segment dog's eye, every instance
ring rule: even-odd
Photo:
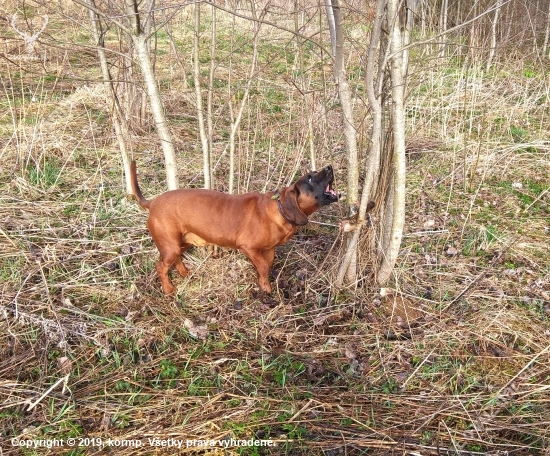
[[[310,176],[312,175],[308,176],[308,183],[312,183],[312,176]]]

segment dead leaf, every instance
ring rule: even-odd
[[[438,261],[436,256],[433,256],[429,254],[425,254],[425,260],[427,265],[434,264],[434,265],[438,264]]]
[[[201,340],[207,340],[209,333],[206,325],[196,325],[189,319],[185,319],[183,323],[185,327],[191,336]]]
[[[423,227],[425,229],[431,229],[435,227],[435,220],[431,219],[424,222]]]
[[[128,311],[127,315],[125,317],[125,321],[129,322],[132,321],[135,316],[140,312],[137,311]]]
[[[305,280],[307,274],[307,270],[305,269],[299,269],[301,270],[297,270],[295,274],[298,280]]]
[[[332,337],[328,339],[326,343],[327,346],[338,346],[338,341],[336,337]]]
[[[315,317],[314,316],[313,322],[314,326],[319,326],[321,325],[328,319],[330,315],[328,314],[320,314]]]
[[[62,373],[65,374],[69,374],[72,370],[73,363],[72,362],[69,358],[64,356],[57,359],[57,366]]]
[[[356,347],[352,344],[350,343],[351,344],[346,344],[344,351],[345,355],[348,359],[353,360],[357,358],[357,351]]]
[[[319,326],[325,323],[332,323],[337,322],[349,317],[349,311],[346,309],[337,309],[339,310],[325,312],[318,315],[314,318],[313,322],[315,326]]]
[[[447,250],[446,249],[446,254],[450,256],[454,256],[458,254],[458,250],[454,247],[453,246],[449,246]]]

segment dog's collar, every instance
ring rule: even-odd
[[[300,226],[288,218],[284,212],[280,198],[280,191],[276,190],[274,196],[273,194],[272,199],[276,200],[278,209],[282,217],[289,223],[293,226],[295,227]]]

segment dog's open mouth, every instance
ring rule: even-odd
[[[332,184],[329,182],[326,187],[324,192],[325,194],[326,195],[337,199],[338,197],[338,195],[336,191],[332,188]]]

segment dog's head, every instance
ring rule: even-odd
[[[330,204],[338,200],[338,196],[336,192],[332,187],[334,176],[333,169],[330,165],[317,172],[311,172],[299,178],[298,181],[289,187],[283,189],[281,193],[281,199],[280,210],[284,217],[290,222],[296,225],[305,225],[308,221],[308,216],[323,206]]]

